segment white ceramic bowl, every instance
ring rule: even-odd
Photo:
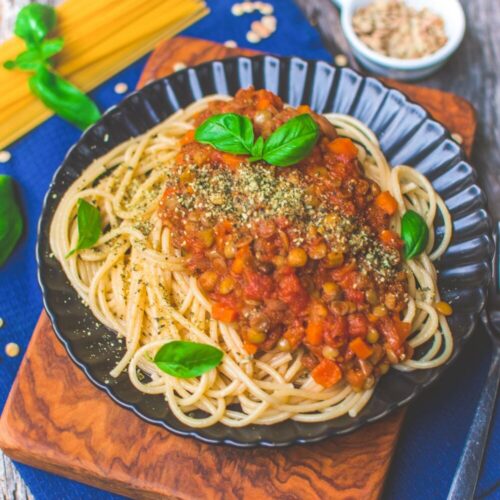
[[[344,33],[350,45],[354,55],[365,68],[380,75],[402,80],[417,80],[428,76],[436,71],[447,61],[460,45],[465,32],[465,17],[463,9],[458,0],[404,0],[406,4],[418,9],[426,7],[443,18],[448,39],[447,43],[437,51],[431,55],[416,59],[399,59],[382,55],[367,47],[355,34],[352,24],[352,17],[357,9],[372,2],[374,0],[333,0],[341,9],[341,22]]]

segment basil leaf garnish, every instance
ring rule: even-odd
[[[59,75],[45,67],[40,67],[35,74],[29,80],[29,85],[31,90],[46,106],[55,111],[58,115],[82,129],[86,128],[97,121],[101,115],[95,103],[84,93],[68,81],[60,77]]]
[[[200,143],[208,144],[221,151],[238,155],[251,154],[252,147],[254,142],[254,134],[252,122],[247,117],[233,113],[225,113],[212,116],[196,129],[195,138]]]
[[[306,157],[310,154],[319,136],[319,127],[309,114],[303,114],[291,119],[274,131],[265,143],[263,154],[263,159],[270,164],[278,166],[289,166],[297,163]]]
[[[251,151],[251,155],[249,159],[250,162],[261,160],[262,158],[264,147],[264,140],[262,136],[255,141],[255,142],[252,147]]]
[[[54,8],[46,5],[34,3],[23,7],[19,12],[16,18],[15,27],[14,31],[16,35],[24,40],[29,47],[36,46],[53,30],[56,24],[56,12]]]
[[[206,344],[184,341],[174,341],[164,344],[155,355],[154,362],[158,368],[168,374],[178,378],[190,378],[202,375],[219,365],[223,357],[223,352],[215,347]]]
[[[3,265],[11,254],[21,236],[23,229],[23,220],[19,206],[17,202],[14,190],[14,184],[12,178],[7,175],[0,175],[0,266]]]
[[[77,205],[78,239],[76,247],[69,252],[66,256],[67,259],[69,257],[79,250],[90,248],[97,242],[101,234],[101,218],[99,210],[94,206],[83,199],[79,199]]]
[[[5,61],[3,65],[8,70],[18,69],[35,73],[29,80],[30,90],[49,108],[57,114],[80,128],[84,129],[99,119],[101,115],[95,103],[86,95],[55,72],[51,58],[63,49],[64,42],[62,38],[46,38],[54,28],[56,24],[56,11],[51,7],[34,3],[22,8],[16,19],[15,34],[25,41],[27,49],[12,60]]]
[[[428,241],[429,233],[428,227],[424,219],[416,212],[412,210],[408,210],[403,216],[401,222],[401,236],[404,242],[404,254],[406,259],[408,260],[422,253],[426,247]]]

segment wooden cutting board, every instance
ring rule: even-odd
[[[350,435],[334,438],[312,446],[297,446],[279,450],[267,449],[246,450],[202,444],[192,439],[176,437],[158,426],[147,424],[131,412],[120,407],[89,382],[81,370],[73,364],[53,332],[46,314],[42,312],[0,420],[0,447],[14,459],[95,486],[135,498],[287,498],[291,499],[334,498],[374,499],[379,497],[403,420],[404,411],[399,411]],[[170,73],[176,63],[197,64],[211,59],[253,53],[249,50],[231,49],[206,41],[180,37],[161,44],[152,55],[144,70],[139,86],[153,79]],[[459,97],[439,91],[406,85],[394,84],[428,109],[453,132],[461,134],[468,154],[472,145],[475,129],[475,117],[471,105]]]

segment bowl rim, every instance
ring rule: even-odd
[[[416,105],[422,109],[426,119],[439,124],[443,127],[445,140],[451,140],[458,149],[460,159],[470,165],[462,145],[452,139],[450,131],[432,116],[424,107],[416,103],[403,92],[376,78],[363,75],[350,68],[343,68],[321,60],[289,56],[278,56],[267,54],[261,54],[252,56],[239,55],[228,58],[217,58],[198,64],[192,65],[180,71],[151,81],[139,89],[135,89],[121,101],[105,110],[100,120],[83,131],[80,137],[68,150],[64,158],[54,172],[43,201],[41,212],[37,227],[36,257],[38,282],[42,292],[44,308],[51,322],[55,335],[63,345],[69,357],[84,373],[87,379],[97,388],[107,394],[113,402],[133,413],[147,423],[157,425],[180,437],[194,438],[204,443],[214,445],[227,445],[237,448],[282,448],[294,445],[304,445],[317,443],[329,438],[350,433],[371,423],[377,422],[416,399],[425,389],[436,382],[444,371],[455,363],[466,342],[470,339],[478,320],[479,312],[472,313],[473,322],[456,344],[450,357],[427,381],[417,383],[410,394],[404,399],[390,402],[384,409],[374,416],[362,415],[352,421],[350,425],[342,429],[326,429],[316,436],[298,436],[288,440],[268,440],[263,438],[253,441],[242,440],[232,437],[211,438],[204,435],[203,428],[193,428],[183,429],[162,419],[146,415],[140,411],[137,404],[123,400],[108,384],[102,382],[92,374],[88,365],[78,357],[69,338],[65,335],[58,315],[52,310],[49,299],[50,291],[48,282],[44,252],[47,242],[43,232],[46,225],[50,223],[52,217],[50,205],[54,202],[51,195],[67,165],[67,160],[80,143],[86,139],[101,122],[118,108],[123,108],[145,90],[161,81],[172,77],[177,73],[184,74],[192,70],[199,70],[211,66],[215,63],[225,64],[243,59],[248,61],[261,60],[268,58],[286,62],[299,61],[308,65],[325,64],[338,70],[351,72],[366,80],[379,82],[382,86],[398,94],[406,104]],[[478,195],[482,200],[480,211],[484,213],[488,221],[487,238],[491,244],[491,220],[487,210],[484,192],[473,178],[472,185],[478,190]],[[488,276],[491,276],[490,262],[492,249],[487,260]]]
[[[448,0],[453,13],[442,16],[445,24],[452,22],[457,25],[457,31],[455,35],[449,38],[445,45],[432,54],[421,58],[409,59],[403,59],[386,56],[375,51],[362,42],[354,31],[352,24],[352,16],[354,8],[354,0],[333,0],[341,3],[341,25],[345,35],[349,43],[355,51],[359,52],[362,56],[374,63],[385,68],[403,71],[411,71],[424,69],[444,63],[457,50],[463,39],[465,34],[466,24],[464,9],[458,0]]]

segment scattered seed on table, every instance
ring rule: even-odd
[[[458,133],[453,133],[451,136],[453,140],[455,140],[458,144],[462,144],[463,142],[463,137]]]
[[[11,154],[9,151],[3,150],[5,151],[0,151],[0,163],[7,163],[11,158]]]
[[[231,13],[235,16],[240,16],[244,13],[243,10],[242,5],[238,3],[235,3],[231,8]]]
[[[348,58],[343,54],[338,54],[335,58],[334,60],[336,65],[341,67],[349,65],[348,64]]]
[[[251,30],[255,33],[261,38],[268,38],[272,32],[259,21],[253,21],[251,25]]]
[[[261,23],[267,28],[273,31],[276,29],[277,21],[276,17],[271,15],[266,15],[261,19]]]
[[[266,3],[264,3],[259,10],[262,14],[266,15],[271,14],[274,12],[274,9],[273,5]]]
[[[173,68],[174,71],[179,71],[186,68],[187,67],[185,63],[181,62],[176,62],[178,63],[174,63]]]
[[[224,46],[228,47],[229,48],[236,48],[237,46],[237,45],[236,41],[232,40],[228,40],[224,42]]]
[[[253,3],[248,1],[246,1],[240,4],[243,12],[246,13],[250,13],[254,12],[255,8]]]
[[[252,31],[248,31],[246,37],[247,41],[248,41],[255,44],[261,41],[261,40],[260,36],[256,33]]]
[[[128,90],[128,85],[125,83],[123,82],[119,82],[121,83],[117,83],[114,88],[115,93],[120,94],[125,94]]]
[[[15,357],[19,354],[20,350],[19,346],[17,343],[11,342],[6,345],[5,349],[5,353],[10,357]]]

